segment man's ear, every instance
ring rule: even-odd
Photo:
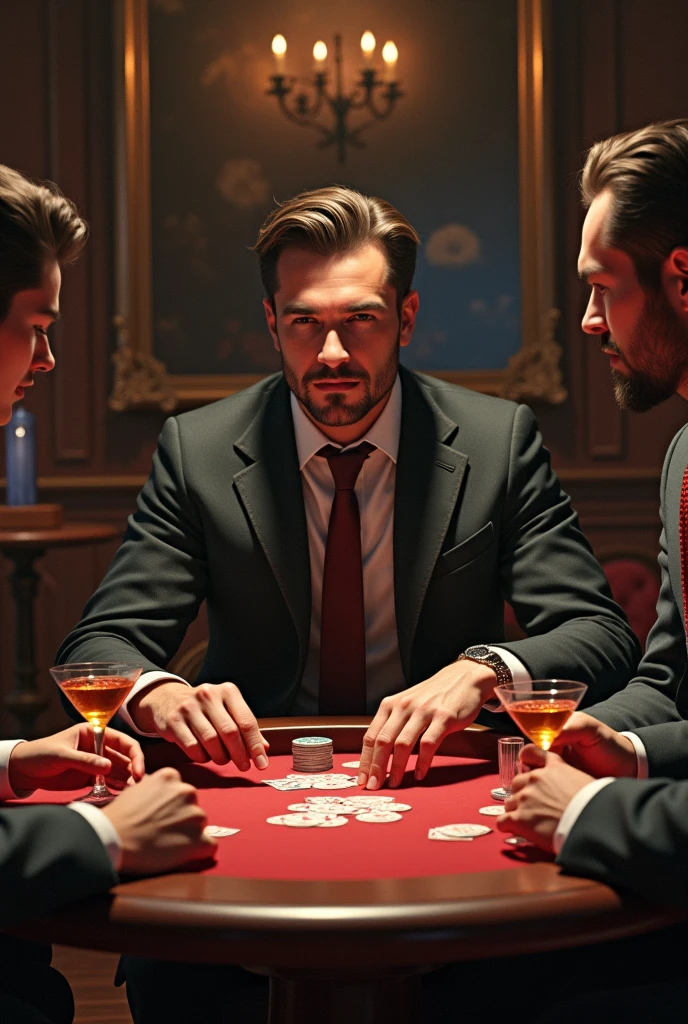
[[[400,338],[399,342],[401,347],[405,347],[410,343],[415,324],[417,314],[419,306],[419,296],[417,290],[412,290],[406,295],[402,301],[400,313]]]
[[[662,269],[662,279],[665,292],[670,303],[677,313],[688,320],[688,248],[675,248],[665,262]]]
[[[273,340],[273,344],[276,350],[280,351],[279,339],[278,336],[275,309],[271,300],[266,297],[263,301],[263,305],[266,317],[268,328],[271,334]]]

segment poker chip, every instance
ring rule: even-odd
[[[503,806],[495,805],[490,805],[479,808],[479,813],[488,816],[500,816],[504,814],[504,810]]]
[[[293,768],[295,772],[314,773],[327,772],[333,767],[333,742],[331,738],[315,736],[306,736],[293,739],[292,745]]]
[[[360,761],[353,760],[355,761],[350,761],[342,763],[342,767],[353,768],[359,769],[360,765]]]
[[[376,811],[370,811],[356,814],[356,820],[368,823],[388,823],[401,820],[403,815],[394,812]]]
[[[237,833],[241,830],[237,828],[229,828],[220,826],[210,825],[205,827],[204,832],[207,835],[215,838],[228,837]]]
[[[355,802],[367,804],[385,804],[393,802],[396,802],[396,798],[392,796],[388,796],[373,794],[367,794],[355,795],[346,798],[348,802]]]
[[[343,802],[344,798],[333,796],[308,796],[303,799],[309,804],[330,803],[339,803]]]
[[[498,801],[502,801],[506,800],[508,795],[506,790],[502,787],[498,787],[491,790],[491,795],[492,799]]]
[[[412,809],[411,805],[403,803],[392,802],[394,803],[387,803],[381,808],[386,812],[406,812]]]
[[[504,839],[504,842],[510,845],[517,846],[528,845],[532,845],[529,840],[523,837],[517,836],[511,836]]]
[[[440,841],[453,842],[472,842],[474,837],[466,836],[452,836],[444,834],[434,827],[428,830],[428,839]]]
[[[348,824],[348,818],[340,816],[336,816],[319,823],[318,827],[323,828],[333,828],[342,826]]]
[[[467,823],[455,823],[442,826],[437,826],[436,830],[443,834],[453,838],[460,837],[460,838],[467,837],[471,838],[489,834],[492,830],[486,826],[477,824]]]

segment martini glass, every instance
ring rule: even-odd
[[[578,706],[588,686],[579,682],[564,680],[548,679],[550,680],[533,680],[526,683],[509,683],[496,686],[495,691],[501,703],[522,732],[542,750],[548,750]]]
[[[142,668],[119,662],[87,662],[66,664],[50,668],[51,675],[75,708],[90,725],[93,731],[95,754],[103,757],[104,735],[106,726],[117,711],[141,674]],[[102,775],[96,775],[93,789],[79,800],[101,807],[110,802],[116,795],[109,790]]]

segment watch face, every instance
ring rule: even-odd
[[[467,649],[466,653],[469,657],[473,657],[484,658],[491,654],[488,647],[484,646],[474,646]]]

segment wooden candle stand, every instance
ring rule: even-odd
[[[30,505],[0,505],[0,530],[25,530],[58,529],[62,526],[63,518],[63,506],[59,504],[45,504]]]

